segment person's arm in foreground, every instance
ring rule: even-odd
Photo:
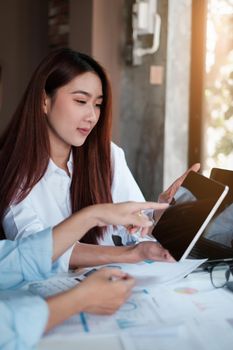
[[[64,251],[65,243],[68,247],[72,239],[72,233],[76,240],[79,233],[81,238],[91,227],[99,226],[116,225],[118,224],[127,226],[132,225],[135,227],[143,227],[142,234],[143,236],[143,230],[147,230],[152,224],[148,217],[143,215],[138,215],[141,210],[152,209],[157,210],[164,210],[168,206],[152,202],[144,202],[140,203],[134,202],[126,202],[128,203],[104,204],[94,205],[83,209],[55,227],[54,234],[57,234],[57,248],[54,248],[54,255],[55,257]],[[88,266],[119,262],[132,263],[138,262],[147,259],[165,261],[174,261],[168,251],[164,249],[161,245],[155,242],[142,242],[136,245],[120,247],[93,245],[77,243],[73,250],[70,261],[70,267],[74,268]],[[69,233],[70,241],[67,241],[67,233]],[[60,246],[58,243],[58,238],[60,241]]]
[[[126,300],[129,296],[135,280],[120,270],[107,269],[103,269],[96,272],[81,283],[75,287],[67,291],[44,300],[38,296],[30,295],[24,291],[5,292],[5,296],[0,293],[0,349],[12,349],[27,350],[35,346],[43,334],[73,315],[80,312],[108,315],[114,313]]]
[[[115,247],[113,246],[106,246],[83,244],[77,244],[74,248],[70,261],[70,268],[85,267],[99,265],[109,264],[114,263],[135,263],[145,260],[173,262],[175,261],[168,251],[162,247],[159,243],[151,241],[145,241],[135,245]]]
[[[49,277],[52,270],[52,261],[54,261],[61,255],[79,239],[91,228],[95,226],[104,226],[110,224],[116,225],[117,224],[127,225],[131,224],[135,226],[146,228],[152,224],[147,217],[138,215],[140,209],[149,208],[163,209],[164,205],[153,203],[139,203],[133,202],[131,203],[93,205],[81,210],[54,228],[51,235],[51,229],[44,230],[21,240],[11,241],[8,240],[0,241],[0,289],[6,289],[17,285],[24,281],[29,281]],[[104,247],[84,245],[76,245],[84,248],[79,250],[76,266],[85,266],[117,261],[121,261],[122,257],[126,257],[134,263],[140,255],[140,260],[144,259],[145,250],[150,252],[151,248],[146,249],[146,245],[143,247],[139,245],[135,249],[124,247]],[[156,247],[151,254],[167,254],[160,246]],[[93,254],[98,254],[98,257],[94,257]]]
[[[109,315],[114,313],[128,298],[135,283],[134,279],[122,271],[117,269],[101,269],[90,276],[77,286],[61,294],[53,296],[47,299],[49,311],[49,317],[46,329],[47,331],[68,318],[77,313],[82,312],[105,315]]]
[[[30,296],[26,295],[24,299],[17,293],[15,300],[11,300],[8,294],[6,300],[0,300],[0,308],[3,312],[0,315],[1,320],[0,325],[0,333],[5,335],[1,339],[0,344],[3,346],[15,347],[26,350],[35,345],[45,331],[49,330],[66,319],[78,312],[84,312],[100,314],[110,314],[117,310],[125,301],[129,296],[134,283],[132,278],[120,270],[106,269],[102,269],[84,280],[81,284],[70,290],[60,294],[48,298],[46,302],[36,296]],[[30,259],[26,254],[34,247],[35,251],[32,250],[30,258],[31,262],[29,260],[25,261],[32,273],[34,263],[35,267],[41,259],[37,261],[36,256],[36,251],[43,252],[46,246],[48,262],[52,255],[54,260],[68,247],[73,244],[88,227],[82,226],[85,224],[88,217],[93,219],[93,223],[88,223],[88,225],[98,225],[103,226],[110,223],[115,224],[120,223],[124,225],[130,224],[141,227],[148,227],[150,224],[148,218],[138,215],[139,210],[150,207],[163,208],[153,203],[127,203],[125,204],[111,204],[95,206],[86,209],[79,213],[79,219],[74,216],[64,224],[58,225],[53,231],[53,235],[49,230],[40,233],[31,238],[31,236],[22,241],[16,242],[6,241],[1,243],[9,242],[7,253],[2,256],[2,261],[15,262],[14,269],[11,271],[16,271],[16,277],[12,272],[12,276],[16,278],[17,283],[27,275],[22,271],[19,277],[17,270],[21,270],[24,258]],[[16,255],[11,256],[10,251],[12,247]],[[18,248],[23,244],[24,248],[23,252]],[[78,227],[81,231],[76,231]],[[26,242],[31,242],[28,246]],[[0,252],[4,253],[4,249]],[[49,265],[51,269],[51,261]],[[16,256],[18,260],[14,259]]]
[[[52,261],[53,247],[52,230],[49,228],[45,230],[17,241],[4,240],[0,241],[0,290],[16,287],[22,282],[46,278],[50,276],[52,269]]]
[[[152,223],[146,215],[139,215],[141,211],[149,208],[152,209],[163,210],[167,208],[167,204],[161,204],[153,202],[126,202],[124,203],[120,203],[114,204],[110,203],[104,204],[100,204],[89,206],[79,211],[57,225],[53,230],[53,240],[54,244],[53,251],[53,260],[57,259],[61,255],[76,241],[82,238],[83,235],[89,230],[94,227],[104,227],[110,225],[122,225],[126,226],[131,225],[145,229],[146,229],[152,225]]]

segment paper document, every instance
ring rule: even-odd
[[[103,316],[84,314],[77,315],[71,318],[47,334],[40,346],[39,349],[62,349],[62,345],[74,349],[79,348],[109,350],[109,341],[114,341],[110,348],[116,350],[155,350],[155,343],[157,349],[164,350],[174,350],[174,343],[180,350],[196,350],[194,349],[205,350],[198,338],[193,332],[191,327],[183,321],[176,320],[165,322],[160,312],[160,308],[156,303],[152,296],[146,290],[134,292],[127,302],[112,316]]]
[[[38,350],[61,350],[65,349],[74,350],[80,349],[97,350],[153,350],[157,349],[162,350],[174,350],[174,343],[178,350],[205,350],[206,348],[202,347],[200,343],[192,333],[192,332],[184,323],[179,325],[151,327],[132,329],[125,332],[111,334],[91,334],[85,335],[81,334],[59,335],[59,334],[44,338],[39,345]]]
[[[120,335],[116,334],[111,334],[91,335],[71,334],[73,335],[66,336],[62,335],[62,336],[57,335],[52,337],[47,337],[42,339],[37,348],[37,350],[62,350],[66,349],[71,350],[114,350],[128,350],[124,346]],[[130,350],[134,350],[132,347]]]
[[[119,268],[133,276],[136,280],[136,286],[141,286],[148,287],[155,286],[155,287],[159,284],[169,283],[173,283],[185,277],[208,259],[197,260],[185,259],[185,260],[173,263],[159,262],[149,262],[151,263],[144,262],[133,264],[115,264],[107,265],[108,267]]]
[[[59,274],[46,280],[38,281],[28,284],[28,290],[34,294],[40,295],[41,297],[45,298],[47,297],[58,293],[63,292],[73,287],[79,283],[91,274],[98,270],[95,268],[91,268],[87,269],[84,269],[84,272],[76,273],[67,273]]]
[[[193,333],[191,328],[184,323],[176,323],[173,325],[171,325],[155,327],[152,325],[146,328],[137,329],[133,329],[129,331],[121,337],[122,341],[125,350],[153,350],[157,349],[162,350],[172,350],[176,349],[183,350],[204,350],[198,338]]]
[[[105,334],[113,332],[125,331],[136,327],[148,327],[151,323],[155,325],[160,325],[160,318],[157,313],[155,305],[152,296],[145,290],[134,292],[121,308],[112,316],[101,316],[82,313],[74,316],[59,326],[49,334],[67,334],[78,333]]]
[[[121,269],[136,278],[136,288],[156,288],[158,284],[164,284],[173,283],[180,280],[185,277],[194,270],[206,260],[194,260],[186,259],[186,260],[174,263],[156,262],[149,262],[151,263],[144,262],[133,264],[115,264],[100,266],[99,267],[86,269],[84,273],[80,273],[69,275],[68,274],[58,275],[43,281],[37,281],[29,284],[29,289],[32,293],[37,294],[45,298],[52,295],[65,291],[73,287],[101,267],[108,267]]]
[[[225,289],[213,289],[207,271],[190,275],[186,278],[172,284],[162,283],[155,284],[154,288],[141,290],[142,288],[134,291],[126,303],[112,316],[101,316],[82,313],[74,316],[48,334],[41,344],[40,349],[53,349],[60,350],[65,343],[71,349],[79,348],[109,350],[110,347],[116,350],[152,350],[156,349],[165,350],[192,350],[196,349],[203,350],[228,350],[232,348],[233,340],[233,293]],[[187,262],[182,262],[182,272],[184,272]],[[126,264],[121,264],[120,268],[127,268]],[[151,278],[148,270],[145,277]],[[160,266],[156,263],[147,265]],[[169,264],[170,268],[177,265]],[[131,269],[137,265],[142,264],[131,265]],[[137,272],[130,270],[136,276]],[[108,345],[113,341],[113,347]],[[140,279],[141,270],[138,274]]]
[[[218,289],[213,288],[210,279],[209,273],[203,272],[195,275],[191,275],[179,282],[169,285],[161,285],[154,289],[151,293],[156,306],[157,313],[160,317],[162,323],[173,324],[178,320],[186,325],[191,329],[195,339],[198,339],[204,349],[208,349],[217,350],[221,349],[227,350],[232,348],[233,340],[233,294],[226,289],[222,288]]]

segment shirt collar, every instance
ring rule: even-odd
[[[52,175],[55,173],[65,176],[68,176],[66,172],[55,164],[53,160],[50,157],[49,161],[48,166],[44,175],[44,178],[47,179]],[[67,162],[67,166],[70,174],[72,177],[73,171],[73,155],[71,151],[70,154],[69,158]]]
[[[73,153],[71,150],[70,154],[67,164],[68,169],[71,176],[72,176],[73,172]]]

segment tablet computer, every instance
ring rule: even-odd
[[[162,215],[156,224],[152,232],[152,234],[165,249],[168,249],[172,256],[177,260],[182,260],[186,258],[201,235],[212,217],[215,213],[225,197],[228,191],[228,187],[222,184],[197,173],[191,171],[187,176],[178,190],[174,198],[175,200],[175,204],[170,206]]]
[[[233,171],[231,170],[217,168],[213,168],[210,175],[210,178],[219,182],[220,182],[229,187],[229,191],[213,217],[205,229],[202,236],[193,249],[190,254],[191,257],[202,258],[208,257],[209,262],[213,262],[226,260],[233,259]]]

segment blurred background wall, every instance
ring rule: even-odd
[[[46,0],[36,0],[32,1],[28,0],[10,0],[0,2],[0,55],[1,77],[0,121],[0,133],[3,130],[15,109],[20,99],[32,73],[38,63],[48,51],[48,5]]]
[[[0,2],[0,133],[4,129],[16,107],[35,67],[46,54],[54,48],[67,46],[94,56],[106,69],[111,79],[113,92],[113,140],[124,149],[129,166],[144,194],[147,199],[156,199],[159,193],[185,170],[189,163],[201,160],[202,107],[205,90],[202,79],[205,65],[205,35],[208,3],[216,0],[157,0],[157,11],[161,18],[160,44],[157,51],[153,54],[144,56],[139,65],[132,65],[131,59],[132,35],[132,10],[135,0],[9,0]],[[150,46],[150,38],[146,38],[145,45]],[[223,3],[227,0],[219,0],[218,3]],[[195,64],[199,58],[199,66]]]
[[[129,166],[138,183],[147,199],[156,199],[164,186],[164,182],[168,183],[187,168],[187,136],[178,137],[181,150],[176,158],[176,153],[173,148],[177,138],[169,137],[170,124],[166,125],[166,116],[172,120],[171,114],[173,101],[173,96],[165,89],[170,82],[166,79],[177,80],[175,72],[167,76],[167,70],[169,66],[168,57],[169,20],[172,31],[181,18],[186,18],[185,23],[186,28],[179,31],[179,38],[170,39],[170,45],[175,48],[177,41],[182,50],[182,40],[189,42],[190,28],[190,1],[181,0],[177,6],[172,6],[169,12],[174,14],[169,16],[168,0],[159,0],[157,9],[162,19],[159,50],[154,54],[145,56],[139,66],[134,66],[127,61],[127,46],[132,40],[132,8],[134,1],[129,0],[11,0],[0,4],[0,42],[1,50],[0,59],[2,70],[2,97],[0,130],[2,131],[13,112],[18,102],[34,68],[45,54],[50,50],[57,47],[68,46],[78,51],[82,51],[94,56],[106,69],[111,79],[113,92],[113,140],[124,148]],[[189,60],[189,52],[183,55],[183,62],[176,65],[176,55],[173,51],[171,65],[180,71],[179,81],[182,79],[182,66],[185,72],[185,91],[188,91],[187,65]],[[159,70],[160,78],[158,83],[152,82],[151,73],[153,68]],[[187,132],[188,112],[182,108],[182,118],[185,125],[183,132]],[[180,122],[179,113],[179,107],[175,107],[177,119],[175,125]],[[166,97],[168,93],[170,112],[166,108]],[[165,162],[165,152],[168,157],[169,161],[173,161],[171,166]],[[177,93],[175,102],[179,105],[179,94]],[[180,101],[180,107],[188,102]],[[165,176],[166,167],[170,172]],[[165,133],[169,134],[165,141]],[[171,169],[175,161],[175,168]]]

